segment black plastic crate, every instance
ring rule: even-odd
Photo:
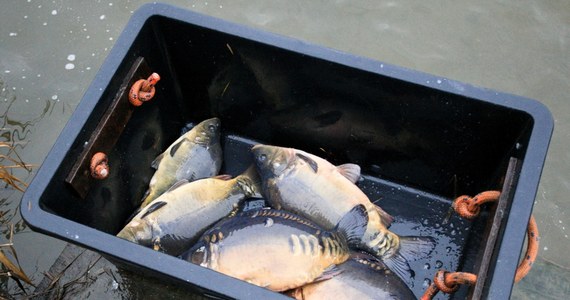
[[[364,178],[359,184],[368,196],[397,219],[390,229],[399,235],[432,235],[438,245],[429,257],[410,264],[416,273],[412,288],[417,297],[425,290],[424,279],[432,279],[437,267],[483,274],[475,289],[462,288],[450,297],[460,299],[474,295],[503,300],[509,297],[553,126],[551,113],[537,101],[497,92],[383,63],[249,28],[163,4],[147,4],[134,14],[23,197],[21,211],[26,222],[35,230],[98,251],[118,264],[185,285],[198,293],[219,297],[268,299],[283,296],[115,237],[142,197],[152,174],[151,161],[182,133],[185,126],[215,115],[222,119],[224,158],[222,173],[237,174],[251,162],[249,148],[256,142],[301,148],[337,163],[355,162],[362,167]],[[454,215],[445,222],[453,198],[461,194],[473,195],[488,189],[502,190],[503,206],[488,206],[476,221],[466,221]],[[134,109],[117,100],[133,80],[149,69],[162,75],[154,100]],[[91,180],[80,171],[83,158],[98,147],[108,148],[111,168],[110,178],[102,181]],[[498,231],[489,234],[493,221]]]

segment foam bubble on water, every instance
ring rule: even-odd
[[[53,9],[55,10],[52,10],[51,14],[53,15],[57,15],[58,11],[57,13],[57,10]]]
[[[543,250],[546,251],[548,250],[548,247],[544,247]]]
[[[99,17],[100,20],[104,20],[106,17],[106,15],[102,15]]]
[[[72,61],[74,61],[76,57],[75,54],[70,54],[67,56],[67,60]]]
[[[47,26],[47,22],[45,22],[41,25],[46,26]]]
[[[10,32],[9,35],[10,37],[14,37],[18,35],[16,32]]]
[[[51,97],[52,100],[56,100],[58,97],[58,95],[54,95]]]
[[[71,70],[75,68],[75,65],[73,63],[69,63],[65,65],[65,69],[67,70]]]
[[[10,70],[5,70],[4,72],[7,74],[11,72]]]
[[[442,82],[442,80],[438,79],[437,82],[439,84],[443,83]]]

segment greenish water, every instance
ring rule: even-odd
[[[570,106],[566,99],[570,93],[570,1],[559,1],[357,1],[181,1],[166,2],[227,20],[420,71],[539,100],[552,110],[555,120],[555,129],[536,200],[534,212],[541,234],[540,253],[534,271],[513,289],[513,298],[523,299],[546,298],[562,298],[570,296],[569,259],[566,253],[570,246],[567,229],[570,225],[568,195],[570,191],[570,155],[568,149],[570,130]],[[133,12],[145,1],[68,1],[0,0],[0,140],[16,144],[13,154],[30,164],[40,165]],[[0,190],[0,210],[7,213],[0,219],[16,224],[15,246],[23,268],[37,284],[66,244],[55,239],[32,232],[24,226],[17,209],[21,196],[20,192],[2,186]],[[29,183],[35,174],[36,166],[31,172],[17,170],[13,173]],[[19,292],[18,286],[0,276],[0,283],[11,293]]]

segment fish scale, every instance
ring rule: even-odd
[[[366,209],[368,220],[365,231],[361,236],[353,237],[348,240],[350,246],[368,251],[373,254],[401,277],[409,280],[413,273],[408,262],[428,256],[436,245],[432,237],[400,237],[386,228],[392,222],[392,217],[370,201],[366,194],[355,184],[360,176],[360,167],[353,164],[347,164],[335,166],[324,159],[298,149],[259,144],[252,147],[252,152],[257,169],[261,177],[263,193],[272,207],[290,211],[312,221],[326,230],[332,230],[355,206],[362,205]],[[336,245],[330,245],[324,242],[330,247],[330,251],[334,252]]]
[[[322,277],[326,277],[336,272],[335,266],[345,261],[350,253],[346,238],[363,233],[367,220],[364,207],[359,207],[352,212],[354,216],[348,216],[342,226],[332,231],[323,230],[310,221],[289,212],[270,209],[264,209],[242,212],[221,221],[203,234],[201,240],[191,249],[180,256],[182,258],[194,263],[275,291],[282,291],[297,287]],[[223,233],[223,238],[219,239],[219,233]],[[255,253],[255,257],[251,257],[250,253]]]

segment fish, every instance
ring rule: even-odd
[[[329,299],[392,299],[396,300],[417,299],[413,293],[403,280],[388,269],[386,265],[371,255],[366,253],[352,253],[349,259],[338,266],[339,274],[327,280],[311,283],[287,292],[287,295],[298,300]]]
[[[219,172],[222,162],[222,150],[220,142],[220,127],[221,121],[217,118],[212,118],[203,121],[186,133],[181,136],[153,161],[151,165],[156,171],[150,181],[148,189],[144,196],[140,208],[145,207],[176,183],[182,180],[194,181],[195,180],[215,176]]]
[[[317,280],[325,280],[337,274],[336,266],[349,258],[348,240],[363,233],[367,222],[366,209],[362,206],[356,206],[339,224],[333,231],[322,230],[319,226],[304,218],[283,210],[261,209],[243,212],[222,221],[206,232],[195,246],[179,257],[193,263],[274,291],[286,291]]]
[[[175,185],[168,191],[157,198],[133,217],[130,221],[116,236],[171,255],[177,256],[190,248],[200,237],[203,232],[224,217],[236,210],[244,199],[261,195],[259,180],[256,169],[252,166],[238,176],[231,179],[221,179],[217,177],[201,179],[192,182],[182,181]]]
[[[337,167],[324,159],[298,149],[259,144],[252,147],[252,153],[261,179],[262,191],[270,206],[276,209],[283,209],[300,215],[314,222],[326,230],[332,230],[345,215],[357,205],[362,205],[366,208],[369,219],[365,233],[350,246],[367,251],[383,261],[390,269],[406,280],[414,276],[408,261],[420,259],[429,255],[435,246],[433,238],[429,237],[403,236],[401,237],[387,229],[393,220],[391,216],[369,200],[366,194],[359,189],[354,180],[355,166],[348,164]],[[347,173],[346,169],[353,170]]]

